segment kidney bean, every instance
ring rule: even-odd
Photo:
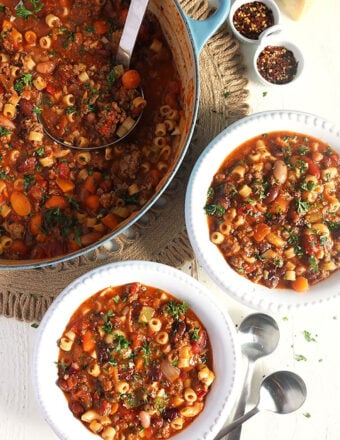
[[[179,416],[179,412],[177,408],[166,408],[162,413],[162,415],[163,419],[169,422],[170,422]]]
[[[31,116],[32,114],[33,104],[29,101],[25,99],[21,99],[19,102],[19,106],[22,113],[26,116]]]
[[[278,183],[283,184],[284,184],[287,179],[288,169],[287,170],[287,165],[281,160],[276,160],[273,167],[273,174]]]
[[[272,202],[277,198],[279,193],[280,187],[279,185],[274,184],[270,189],[264,201],[267,204]]]
[[[174,321],[171,332],[170,336],[170,340],[171,344],[176,344],[183,336],[186,330],[186,325],[184,321]]]
[[[160,381],[162,376],[162,372],[161,372],[160,368],[159,368],[154,365],[152,365],[150,369],[150,377],[151,381]]]
[[[83,413],[84,413],[84,409],[83,407],[80,403],[75,401],[71,401],[69,405],[69,407],[71,411],[75,417],[80,418]]]

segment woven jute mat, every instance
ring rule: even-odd
[[[179,170],[166,192],[145,216],[125,233],[107,244],[78,258],[52,266],[33,270],[15,271],[0,270],[0,315],[28,322],[39,322],[54,299],[69,283],[84,273],[101,265],[116,261],[137,259],[160,262],[179,268],[195,258],[186,232],[184,214],[184,203],[186,186],[192,167],[205,146],[222,130],[232,123],[249,113],[247,84],[247,80],[244,75],[245,71],[237,42],[225,25],[207,42],[200,55],[200,107],[193,137],[185,159]],[[193,19],[205,19],[210,13],[208,0],[180,0],[182,7]]]

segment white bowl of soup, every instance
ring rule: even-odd
[[[241,360],[233,323],[208,291],[195,280],[181,271],[161,264],[142,261],[132,261],[111,264],[94,270],[76,280],[62,292],[45,315],[39,327],[33,361],[33,381],[37,399],[43,416],[60,439],[94,439],[95,435],[106,440],[135,434],[137,438],[171,438],[185,440],[200,438],[213,439],[223,425],[232,408],[238,388]]]
[[[230,126],[208,145],[193,169],[187,189],[186,204],[186,224],[191,243],[198,259],[212,279],[227,293],[242,303],[257,309],[276,312],[283,309],[321,303],[338,295],[340,243],[339,204],[339,168],[340,130],[333,124],[315,115],[294,111],[271,111],[252,115]]]

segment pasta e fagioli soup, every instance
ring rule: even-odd
[[[212,352],[207,331],[199,319],[190,308],[188,303],[180,301],[164,290],[137,282],[106,288],[93,295],[80,305],[70,319],[59,341],[58,374],[58,385],[65,394],[70,410],[89,430],[107,440],[131,439],[167,439],[182,431],[201,413],[205,405],[205,399],[215,378],[212,366]]]
[[[310,286],[327,278],[339,268],[340,262],[339,171],[339,155],[330,145],[314,137],[300,133],[285,131],[275,131],[261,134],[245,142],[233,151],[223,162],[215,173],[208,192],[205,208],[211,241],[216,245],[231,268],[251,281],[272,288],[287,288],[302,292],[307,291]]]
[[[19,4],[13,0],[4,0],[0,5],[0,255],[3,260],[47,260],[77,252],[98,242],[115,231],[144,208],[155,195],[163,180],[178,158],[178,141],[183,129],[182,86],[172,55],[157,17],[148,11],[144,19],[135,48],[129,72],[114,64],[115,56],[129,5],[129,1],[50,0],[42,1],[27,0]],[[130,119],[136,119],[141,109],[145,109],[141,121],[127,140],[102,150],[85,151],[87,147],[109,138]],[[39,117],[48,121],[53,135],[85,149],[78,151],[59,145],[44,133]],[[138,96],[137,85],[141,85],[146,99]]]

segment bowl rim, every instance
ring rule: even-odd
[[[231,29],[235,36],[241,41],[245,43],[256,44],[260,44],[260,36],[256,39],[251,39],[246,37],[239,32],[234,25],[233,21],[233,17],[236,10],[244,4],[248,3],[252,3],[258,1],[264,4],[272,10],[273,14],[274,22],[273,26],[266,29],[270,29],[274,26],[279,25],[281,20],[281,14],[280,10],[278,6],[274,0],[235,0],[231,6],[230,11],[228,17],[228,22]]]
[[[240,375],[242,359],[235,327],[228,313],[218,303],[213,295],[195,279],[178,269],[159,263],[136,260],[107,264],[84,274],[65,288],[48,309],[39,326],[33,351],[31,372],[34,392],[41,414],[60,439],[73,440],[80,437],[85,440],[95,439],[94,435],[84,427],[80,421],[73,416],[67,405],[67,401],[63,393],[56,385],[57,369],[55,362],[58,357],[57,341],[74,311],[90,296],[109,285],[120,285],[131,282],[139,281],[147,285],[159,287],[180,299],[187,302],[200,319],[208,332],[213,352],[213,368],[216,373],[216,379],[208,395],[203,413],[183,431],[172,438],[179,440],[212,440],[222,427],[235,402],[241,379]],[[230,375],[224,374],[227,368]]]
[[[312,287],[306,294],[294,294],[294,291],[287,289],[272,289],[253,283],[234,271],[226,262],[217,247],[210,241],[206,216],[203,208],[206,202],[206,197],[213,175],[227,155],[245,141],[255,136],[265,132],[282,130],[305,134],[321,139],[328,143],[340,154],[340,129],[332,122],[313,114],[292,110],[274,110],[252,114],[230,125],[212,140],[201,154],[194,167],[190,176],[187,188],[185,203],[185,218],[189,239],[199,262],[213,281],[228,295],[237,301],[251,308],[266,312],[273,313],[292,310],[327,302],[340,295],[340,270],[325,280]]]

